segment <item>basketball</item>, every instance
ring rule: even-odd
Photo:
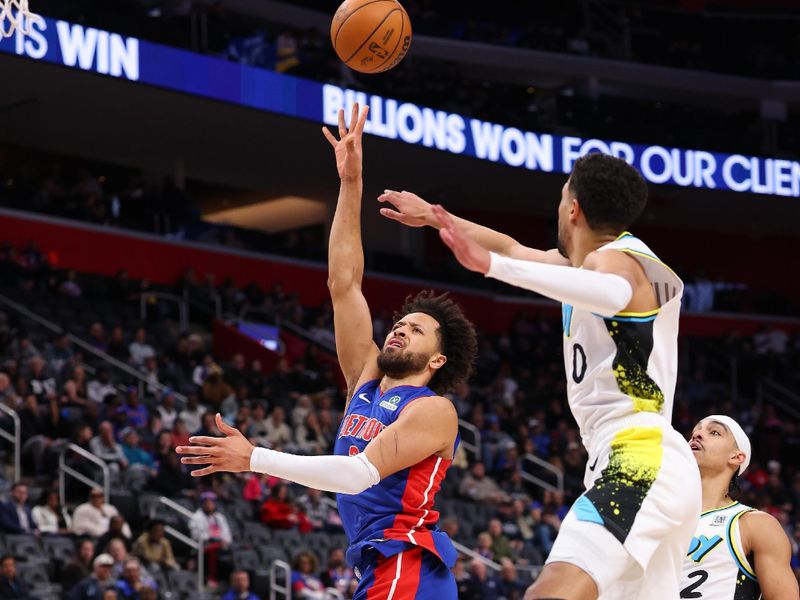
[[[387,71],[400,63],[407,53],[410,46],[412,35],[411,23],[406,11],[397,0],[345,0],[338,9],[334,16],[331,27],[331,37],[334,48],[339,58],[350,68],[363,73],[378,73]]]

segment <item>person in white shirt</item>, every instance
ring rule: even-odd
[[[109,464],[112,468],[123,469],[129,465],[121,446],[114,440],[113,427],[109,421],[102,421],[98,428],[98,435],[92,438],[89,445],[91,452]]]
[[[45,490],[38,504],[32,510],[32,516],[39,530],[43,534],[67,534],[71,524],[71,520],[68,515],[64,514],[61,509],[58,492],[55,490]]]
[[[194,539],[203,542],[209,583],[218,581],[218,573],[217,564],[220,551],[228,549],[232,542],[232,535],[225,515],[217,511],[216,496],[213,492],[204,492],[200,497],[202,506],[194,514],[190,522],[190,530]]]
[[[131,358],[131,362],[137,366],[143,366],[146,359],[155,356],[155,351],[153,347],[146,343],[146,332],[144,328],[139,328],[136,332],[134,341],[129,346],[129,351]]]
[[[100,368],[97,373],[97,379],[90,380],[87,386],[87,395],[89,400],[97,404],[102,404],[107,396],[117,394],[117,389],[110,380],[110,374],[107,368]]]
[[[199,404],[198,394],[192,393],[187,396],[187,404],[185,408],[179,412],[179,417],[186,426],[186,430],[190,433],[195,433],[201,428],[203,415],[207,412],[206,407]]]
[[[98,488],[94,488],[89,492],[89,501],[80,505],[75,509],[73,516],[72,532],[76,535],[87,535],[93,538],[98,538],[108,531],[110,519],[120,513],[113,505],[105,503],[105,497],[103,491]],[[125,523],[123,531],[127,538],[131,538],[131,533],[129,525]]]
[[[178,417],[178,413],[175,407],[175,397],[174,392],[170,389],[165,389],[161,397],[161,402],[156,409],[162,421],[162,428],[165,430],[172,430],[175,422]]]

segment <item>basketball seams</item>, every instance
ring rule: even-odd
[[[402,43],[406,20],[406,16],[401,12],[401,27],[397,42],[391,53],[389,55],[373,72],[382,72],[382,68],[386,65],[386,63],[395,58],[395,54],[400,44]]]
[[[361,44],[344,62],[346,64],[350,62],[363,48],[373,37],[377,31],[381,28],[392,15],[397,12],[402,12],[399,8],[395,8],[387,13],[386,15]],[[385,0],[378,0],[381,1],[387,1]]]
[[[334,37],[333,42],[334,49],[337,47],[339,34],[347,21],[355,14],[359,11],[366,7],[376,3],[388,2],[393,4],[397,4],[396,0],[373,0],[366,3],[353,10],[352,12],[348,14],[340,24],[338,28]]]

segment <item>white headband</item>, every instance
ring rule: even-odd
[[[728,416],[724,415],[709,415],[701,421],[713,420],[723,424],[727,427],[732,434],[739,450],[745,455],[745,459],[739,468],[738,473],[740,476],[750,464],[751,454],[751,444],[747,435],[739,424],[735,420]]]

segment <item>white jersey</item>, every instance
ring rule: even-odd
[[[760,588],[754,571],[742,548],[739,521],[743,515],[755,509],[735,502],[727,507],[702,513],[683,566],[680,598],[696,598],[704,600],[757,600],[761,598]]]
[[[564,355],[569,406],[578,424],[586,450],[592,451],[592,438],[595,433],[612,425],[616,421],[643,412],[660,414],[670,423],[677,372],[677,348],[678,326],[683,284],[679,277],[640,240],[626,231],[614,241],[601,247],[598,251],[618,250],[627,253],[641,264],[654,289],[659,309],[645,313],[624,313],[608,318],[568,305],[561,306],[564,335]]]

